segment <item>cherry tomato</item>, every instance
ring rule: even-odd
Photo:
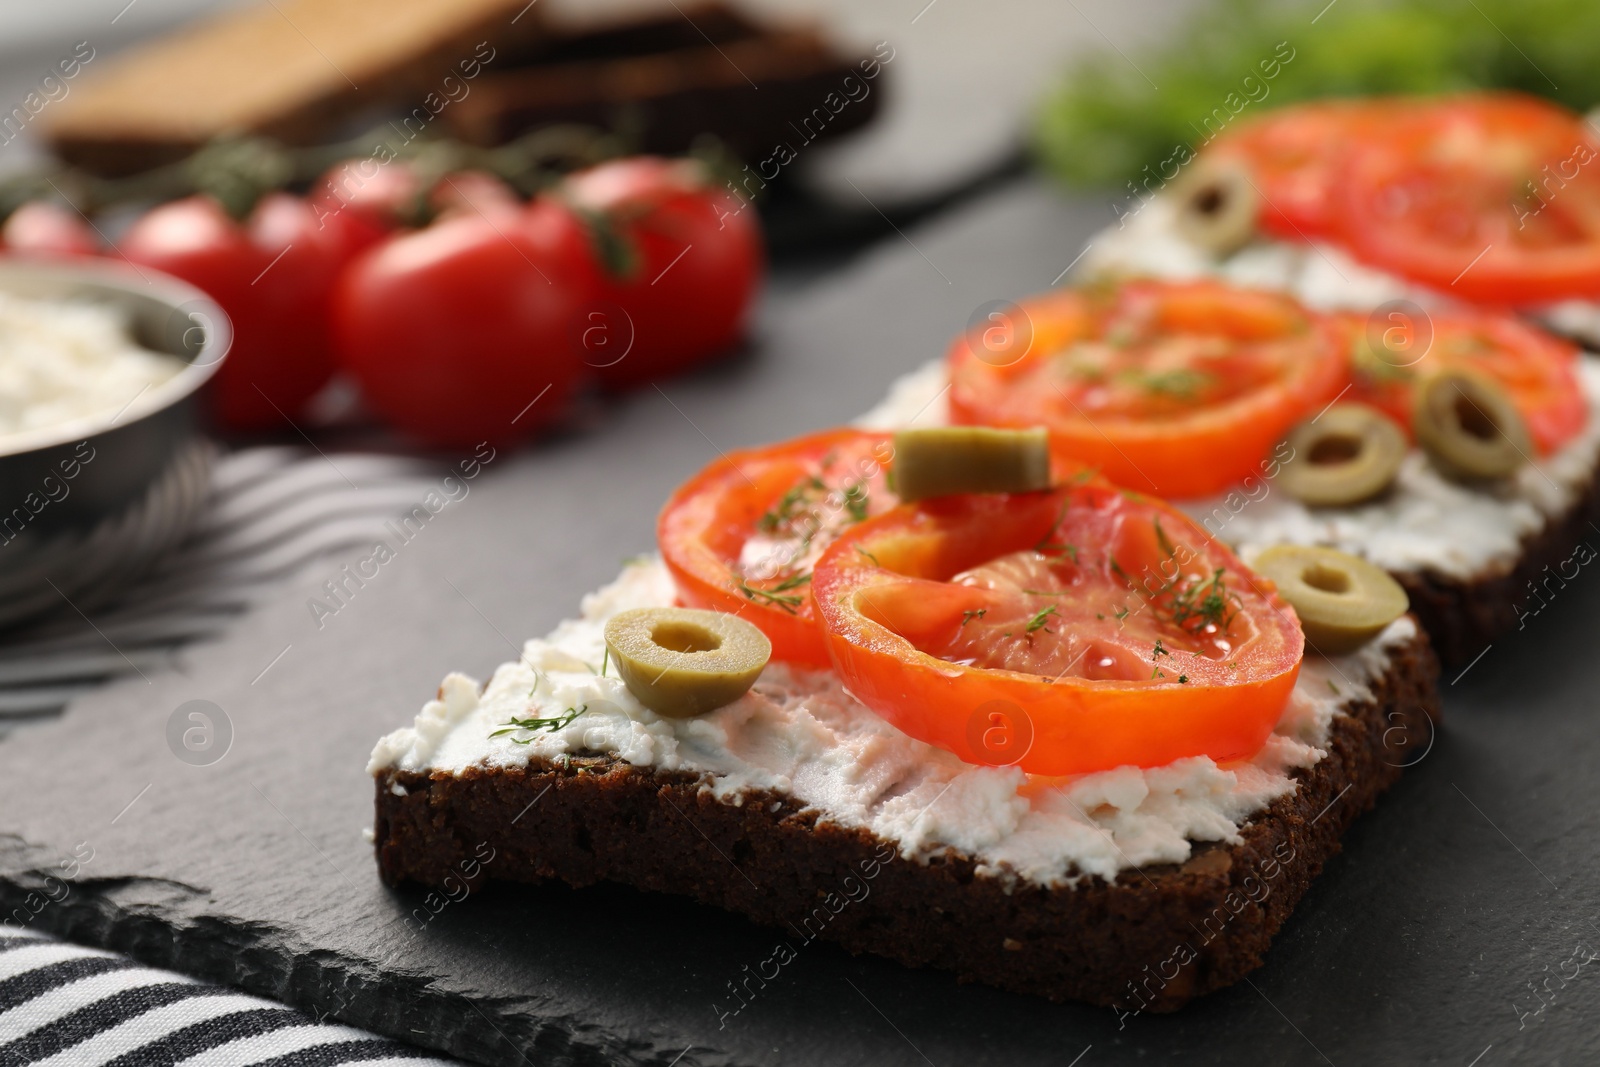
[[[405,226],[408,215],[420,194],[420,181],[409,163],[399,159],[386,162],[370,157],[343,161],[331,168],[312,184],[307,197],[318,210],[319,218],[325,222],[335,216],[350,216],[353,225],[360,226],[373,236],[373,244],[383,236]]]
[[[210,383],[212,413],[220,424],[236,430],[282,428],[327,381],[333,369],[327,326],[330,289],[349,249],[333,232],[319,225],[316,211],[305,201],[283,193],[265,196],[243,224],[234,221],[210,197],[196,196],[155,207],[135,222],[118,246],[129,260],[173,274],[210,294],[233,320],[234,342],[229,356]]]
[[[1357,257],[1470,302],[1514,306],[1600,296],[1600,137],[1578,116],[1552,103],[1512,93],[1466,95],[1420,108],[1356,150],[1341,183],[1345,239]]]
[[[602,383],[615,388],[635,387],[699,363],[732,347],[743,335],[765,267],[756,209],[713,187],[696,164],[638,156],[601,165],[568,178],[559,194],[592,224],[604,271],[600,299],[625,311],[633,341],[625,357],[596,369]]]
[[[1030,773],[1056,775],[1092,772],[1126,765],[1157,766],[1200,754],[1221,761],[1248,757],[1260,748],[1283,712],[1298,675],[1304,644],[1301,626],[1268,581],[1250,572],[1226,549],[1170,505],[1101,484],[1069,485],[1035,494],[950,497],[899,507],[844,531],[817,563],[812,592],[835,668],[852,694],[901,730],[973,763],[1014,765]]]
[[[1024,302],[1020,307],[1021,333],[997,348],[989,343],[989,333],[970,332],[958,338],[949,352],[951,417],[955,423],[1016,427],[1047,426],[1057,458],[1099,467],[1114,483],[1178,498],[1221,491],[1257,470],[1261,460],[1301,416],[1331,400],[1345,383],[1347,339],[1339,327],[1278,294],[1234,288],[1215,281],[1181,282],[1134,281],[1107,288],[1055,291]]]
[[[430,206],[441,217],[459,214],[482,214],[498,219],[513,219],[522,208],[522,202],[512,187],[495,175],[483,171],[469,170],[456,172],[445,176],[435,185],[430,195]]]
[[[1263,200],[1259,224],[1273,235],[1290,240],[1327,236],[1337,231],[1337,188],[1348,153],[1359,138],[1382,135],[1382,125],[1401,106],[1393,101],[1357,100],[1328,100],[1271,111],[1260,118],[1231,127],[1204,151],[1207,159],[1240,161]]]
[[[1355,316],[1343,317],[1354,337],[1354,389],[1349,398],[1365,400],[1409,428],[1415,387],[1422,375],[1444,369],[1459,368],[1477,370],[1500,384],[1524,419],[1539,453],[1549,455],[1576,437],[1588,423],[1589,409],[1577,377],[1578,348],[1511,315],[1482,311],[1462,311],[1430,314],[1425,322],[1415,322],[1399,311],[1388,323]]]
[[[359,383],[367,401],[380,415],[423,442],[444,447],[470,447],[483,440],[507,445],[530,435],[562,415],[583,374],[572,348],[571,335],[587,293],[564,264],[585,257],[580,235],[553,211],[509,227],[477,214],[442,219],[426,229],[398,236],[360,257],[342,274],[335,294],[334,335],[341,364]]]
[[[885,482],[893,447],[887,434],[841,429],[814,434],[783,443],[730,454],[714,462],[676,491],[658,520],[658,543],[685,605],[738,614],[760,627],[772,643],[773,658],[820,668],[829,665],[826,650],[815,620],[808,585],[815,560],[842,530],[899,502]]]
[[[77,212],[65,206],[45,201],[29,201],[14,211],[0,228],[0,246],[8,251],[61,256],[92,256],[100,253],[99,237],[87,221]]]

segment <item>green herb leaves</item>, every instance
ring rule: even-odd
[[[553,732],[568,725],[587,710],[586,704],[574,709],[569,707],[563,715],[539,718],[511,718],[502,728],[491,733],[490,737],[497,737],[524,731],[534,733],[541,731]],[[522,738],[511,737],[513,743],[525,745],[533,742],[533,737]]]

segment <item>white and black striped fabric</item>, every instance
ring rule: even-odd
[[[112,954],[53,941],[30,932],[0,927],[0,1067],[247,1067],[333,1067],[350,1063],[375,1067],[435,1067],[451,1063],[427,1052],[345,1026],[318,1022],[310,1016],[275,1003],[137,964]]]
[[[73,699],[115,677],[159,668],[185,643],[215,635],[252,603],[319,558],[381,539],[384,522],[416,505],[429,489],[428,469],[416,460],[373,454],[321,454],[310,449],[262,446],[222,455],[214,463],[210,496],[196,528],[174,552],[112,604],[81,615],[70,605],[0,640],[0,755],[5,730],[57,714]],[[61,1067],[183,1065],[187,1067],[304,1067],[432,1065],[454,1062],[354,1028],[324,1022],[279,1004],[8,926],[0,926],[0,1067],[40,1064]]]

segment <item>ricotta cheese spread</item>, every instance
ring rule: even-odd
[[[1579,360],[1579,382],[1590,407],[1590,418],[1582,433],[1557,453],[1528,464],[1502,486],[1462,486],[1439,475],[1419,449],[1406,456],[1393,489],[1382,498],[1354,507],[1312,508],[1277,490],[1270,479],[1256,477],[1217,497],[1173,502],[1220,540],[1235,548],[1247,562],[1262,548],[1281,543],[1326,545],[1360,556],[1390,571],[1428,570],[1462,579],[1504,568],[1519,556],[1522,539],[1543,529],[1547,522],[1566,511],[1586,489],[1600,460],[1600,359],[1584,356]],[[942,425],[948,421],[947,378],[942,361],[934,361],[896,381],[885,401],[857,421],[865,429],[893,429],[915,415],[918,425]]]
[[[950,847],[975,858],[987,875],[1048,885],[1073,883],[1088,875],[1112,879],[1125,867],[1186,861],[1195,842],[1238,842],[1242,823],[1297,787],[1290,773],[1324,757],[1331,724],[1347,702],[1371,699],[1371,683],[1389,667],[1390,649],[1414,636],[1414,623],[1403,617],[1357,653],[1331,661],[1308,655],[1292,696],[1267,744],[1251,760],[1224,764],[1200,756],[1149,769],[1130,767],[1071,777],[1035,777],[1017,769],[975,766],[902,733],[852,698],[833,674],[771,663],[751,691],[733,703],[696,719],[661,718],[638,703],[612,668],[604,673],[603,623],[618,611],[673,603],[672,578],[657,557],[629,564],[614,582],[583,600],[581,616],[526,644],[520,659],[500,666],[485,686],[463,674],[450,674],[411,725],[383,737],[371,755],[369,774],[391,769],[457,774],[470,767],[505,768],[582,753],[607,753],[640,767],[702,773],[711,792],[727,803],[742,804],[752,789],[786,793],[836,824],[867,830],[896,845],[903,856],[923,860]],[[496,734],[513,718],[560,717],[580,708],[583,712],[555,729]]]
[[[1287,291],[1308,306],[1319,310],[1369,312],[1390,301],[1407,300],[1426,310],[1445,310],[1461,304],[1446,294],[1361,263],[1340,248],[1324,242],[1287,242],[1264,237],[1223,258],[1183,237],[1177,226],[1177,201],[1169,196],[1156,196],[1117,226],[1106,227],[1091,239],[1074,276],[1087,279],[1139,275],[1175,280],[1213,277],[1238,285]],[[1592,349],[1600,350],[1600,305],[1589,301],[1571,300],[1522,310],[1528,317]]]
[[[140,348],[132,341],[125,317],[115,309],[101,304],[30,299],[0,292],[0,450],[14,435],[100,416],[113,417],[143,392],[174,377],[184,366],[179,359]]]

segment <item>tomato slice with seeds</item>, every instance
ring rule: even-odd
[[[1263,201],[1258,222],[1263,229],[1280,238],[1301,240],[1333,234],[1337,229],[1337,187],[1348,151],[1361,137],[1382,135],[1382,124],[1392,118],[1398,105],[1394,100],[1328,100],[1282,108],[1228,130],[1205,149],[1205,160],[1236,161],[1245,168]]]
[[[1353,334],[1353,390],[1350,396],[1379,408],[1409,430],[1415,387],[1425,373],[1456,368],[1475,370],[1499,383],[1524,419],[1540,455],[1550,455],[1575,438],[1587,424],[1590,411],[1577,376],[1578,347],[1508,314],[1465,310],[1430,314],[1424,322],[1415,322],[1403,312],[1395,312],[1390,325],[1356,316],[1340,316]]]
[[[769,637],[775,659],[816,667],[828,666],[826,649],[816,625],[809,587],[814,563],[839,532],[898,503],[886,483],[887,465],[894,454],[890,435],[843,428],[814,434],[784,443],[727,454],[684,484],[667,503],[658,520],[658,544],[685,605],[739,614],[755,624]]]
[[[1095,481],[1032,494],[959,496],[901,506],[842,532],[816,565],[813,594],[836,670],[854,696],[906,733],[977,764],[1014,764],[1031,773],[1054,775],[1090,772],[1126,765],[1158,766],[1189,755],[1238,760],[1257,752],[1281,716],[1298,676],[1305,641],[1299,623],[1268,581],[1248,571],[1233,554],[1170,505]]]
[[[1600,295],[1600,139],[1581,117],[1553,103],[1514,93],[1487,93],[1442,100],[1418,108],[1354,151],[1341,185],[1345,240],[1359,258],[1467,301],[1499,305],[1524,305]]]
[[[1293,424],[1334,397],[1346,380],[1348,343],[1340,328],[1281,294],[1232,287],[1218,281],[1168,282],[1141,280],[1108,287],[1058,291],[1032,298],[1019,306],[1031,329],[1031,340],[1020,355],[1010,348],[997,357],[975,332],[958,337],[949,353],[951,419],[957,423],[1014,427],[1047,426],[1056,458],[1097,467],[1116,484],[1175,498],[1215,493],[1258,471],[1260,462]]]

